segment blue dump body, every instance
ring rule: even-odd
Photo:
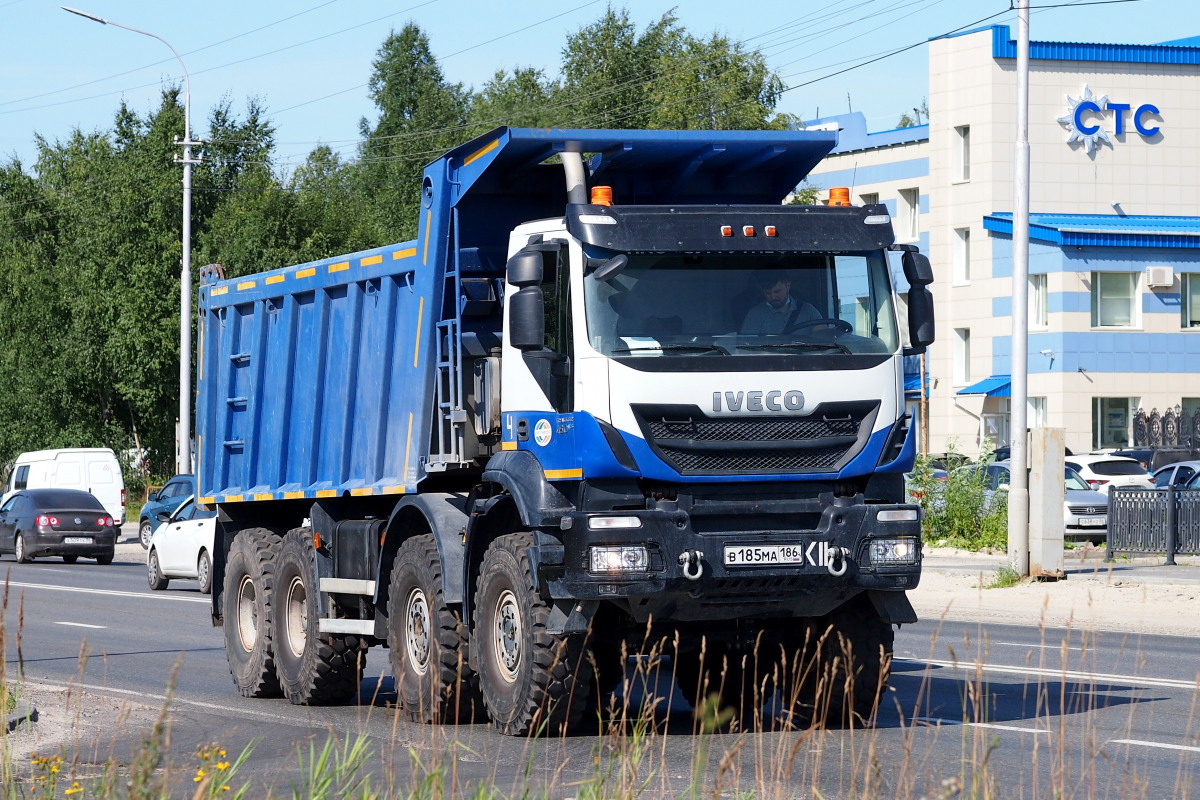
[[[591,155],[591,184],[611,185],[618,202],[633,205],[779,203],[836,144],[836,132],[604,131],[499,129],[453,150],[426,167],[417,240],[225,280],[204,280],[199,293],[198,399],[196,404],[197,476],[202,503],[414,493],[428,473],[428,457],[439,434],[437,416],[448,395],[438,392],[439,370],[455,362],[445,343],[465,338],[486,349],[499,344],[503,274],[509,232],[521,222],[562,215],[567,201],[562,165],[544,162],[562,151]]]

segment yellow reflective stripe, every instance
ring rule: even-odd
[[[211,504],[215,502],[215,496],[202,496],[198,499],[198,503],[203,504]]]
[[[343,271],[348,269],[350,265],[348,261],[344,262],[340,262],[333,264],[328,267],[328,272],[333,273]]]
[[[407,480],[408,474],[410,453],[411,451],[412,431],[413,427],[413,413],[410,411],[408,422],[408,429],[406,441],[405,452],[404,472],[403,475],[404,479]]]
[[[310,277],[314,276],[316,273],[316,268],[308,268],[306,269],[300,270],[295,273],[295,277],[298,279]]]
[[[384,487],[382,490],[382,494],[406,494],[406,486],[391,486],[389,487]]]
[[[383,255],[376,255],[367,257],[360,260],[360,266],[367,266],[382,263],[383,259]]]
[[[239,495],[227,495],[222,498],[219,502],[241,502],[243,499],[243,495],[237,494]]]
[[[283,282],[285,279],[285,275],[273,275],[275,276],[270,276],[265,279],[265,284],[269,285]]]
[[[371,488],[355,488],[350,490],[350,494],[353,496],[368,496],[374,493]]]
[[[495,149],[499,144],[499,139],[496,139],[487,145],[471,154],[464,159],[463,165],[465,166],[470,164],[474,161]]]
[[[285,492],[283,496],[285,500],[286,499],[302,499],[305,497],[305,493],[301,491],[291,491],[289,492]]]
[[[315,492],[315,496],[319,498],[336,497],[338,493],[336,490],[319,490]]]
[[[423,315],[424,297],[420,297],[418,317],[415,335],[414,356],[413,364],[414,368],[418,366],[419,358],[421,335],[422,321]]]
[[[392,257],[394,261],[405,258],[416,256],[416,247],[412,248],[408,248],[394,252]]]
[[[216,287],[211,290],[210,296],[217,296],[226,294],[228,290],[228,286],[224,286],[220,287]]]
[[[240,291],[247,289],[253,288],[257,285],[255,281],[245,281],[237,284],[237,290]]]
[[[544,470],[544,473],[547,479],[574,478],[583,478],[583,471],[580,467],[576,469]]]
[[[517,442],[513,441],[501,441],[501,449],[505,451],[514,451],[518,449]]]
[[[253,499],[257,501],[268,500],[274,499],[274,495],[270,493],[257,493],[253,495]]]
[[[431,214],[431,208],[427,213],[427,215],[424,229],[425,231],[422,260],[423,264],[427,263],[430,236]]]

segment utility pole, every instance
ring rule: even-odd
[[[184,101],[184,135],[182,140],[176,138],[175,143],[183,146],[183,156],[175,158],[176,163],[183,163],[182,253],[181,268],[180,309],[179,404],[176,432],[176,472],[181,473],[192,473],[191,437],[191,244],[192,166],[200,162],[192,156],[192,147],[202,143],[191,139],[190,116],[190,78],[183,60],[173,46],[160,36],[72,8],[63,6],[63,10],[101,24],[110,25],[153,38],[167,46],[179,62],[185,78]]]
[[[1017,131],[1015,151],[1014,182],[1012,299],[1011,396],[1010,420],[1011,454],[1010,486],[1008,494],[1008,554],[1010,566],[1023,578],[1029,575],[1029,497],[1027,440],[1028,360],[1028,271],[1029,247],[1030,156],[1028,126],[1029,94],[1029,0],[1017,0],[1018,19],[1016,125]]]

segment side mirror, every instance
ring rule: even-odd
[[[171,519],[172,515],[170,512],[160,511],[155,514],[155,518],[160,522],[167,522]]]
[[[928,257],[918,252],[906,251],[902,257],[902,266],[906,279],[911,286],[929,286],[934,280],[932,268]]]
[[[934,303],[932,294],[926,285],[912,284],[908,296],[908,315],[910,347],[906,349],[906,354],[919,354],[935,341]]]
[[[605,282],[617,276],[628,264],[628,256],[622,253],[615,256],[607,260],[596,269],[593,274],[594,279],[600,281]]]
[[[527,286],[520,289],[508,299],[509,312],[508,325],[509,340],[513,347],[523,351],[540,350],[545,346],[545,316],[544,297],[540,286]]]
[[[535,250],[521,249],[508,260],[506,267],[506,274],[507,280],[511,285],[521,288],[532,286],[536,286],[541,283],[543,276],[543,264],[541,252]]]

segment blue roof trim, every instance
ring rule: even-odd
[[[955,395],[984,395],[990,397],[1009,397],[1011,392],[1011,379],[1009,374],[993,375],[957,391]]]
[[[1030,214],[1029,239],[1061,246],[1098,247],[1147,247],[1189,249],[1200,249],[1200,217],[1164,216],[1040,214]],[[1012,215],[1008,212],[996,212],[984,217],[984,229],[1005,236],[1012,236]]]
[[[1029,47],[1029,59],[1048,60],[1195,65],[1200,64],[1200,47],[1168,44],[1153,44],[1149,45],[1094,43],[1031,41]],[[993,58],[1015,58],[1017,54],[1017,42],[1011,37],[1009,27],[1005,25],[991,26]],[[958,36],[978,32],[987,28],[964,32]]]

